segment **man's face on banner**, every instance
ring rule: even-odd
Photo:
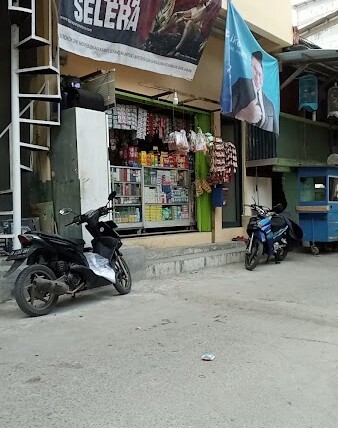
[[[262,64],[254,57],[252,57],[251,64],[252,72],[253,76],[253,80],[257,89],[258,90],[260,90],[262,88],[263,84],[263,71]]]

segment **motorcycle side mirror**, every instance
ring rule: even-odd
[[[283,211],[283,205],[281,203],[277,204],[274,208],[273,206],[273,211],[277,214],[281,214]]]
[[[65,216],[71,214],[73,212],[71,208],[64,208],[60,210],[59,213],[63,216]]]
[[[109,201],[113,201],[113,200],[116,196],[117,192],[116,194],[116,191],[112,191],[109,196],[108,199]]]

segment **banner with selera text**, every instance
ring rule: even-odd
[[[220,11],[221,5],[221,0],[59,0],[59,40],[60,48],[75,54],[96,60],[125,65],[141,69],[191,80],[194,76],[198,64],[211,31],[212,26]]]

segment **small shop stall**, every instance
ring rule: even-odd
[[[322,244],[326,245],[338,242],[338,167],[329,166],[327,167],[305,167],[299,168],[298,174],[299,196],[299,206],[296,207],[299,214],[299,224],[303,231],[304,235],[303,241],[310,243],[311,250],[314,255],[318,255],[319,251],[318,245]]]
[[[114,202],[114,220],[121,230],[137,233],[163,230],[192,229],[196,227],[196,198],[206,193],[211,194],[214,187],[230,180],[237,167],[237,156],[231,143],[217,142],[211,134],[204,134],[200,128],[195,131],[194,116],[179,114],[178,112],[156,108],[140,106],[130,103],[118,103],[108,111],[109,123],[109,150],[111,181],[112,190],[116,190],[117,196]],[[210,176],[203,178],[195,163],[198,153],[208,154]],[[222,146],[223,150],[215,150]],[[226,156],[232,159],[227,161]],[[209,217],[213,216],[210,210]]]
[[[146,109],[133,104],[118,104],[109,111],[111,180],[112,188],[118,194],[114,202],[114,220],[121,230],[133,230],[142,231],[154,229],[173,228],[193,228],[195,224],[195,207],[194,192],[192,185],[194,178],[194,158],[189,152],[189,133],[192,127],[191,118],[186,119],[172,112],[168,112],[153,108]]]

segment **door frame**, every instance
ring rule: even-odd
[[[223,221],[223,211],[222,214],[222,228],[225,229],[240,227],[242,227],[242,215],[243,193],[243,179],[242,172],[243,174],[242,155],[243,152],[242,147],[242,133],[241,122],[235,119],[230,118],[223,116],[221,118],[221,131],[223,128],[224,124],[232,124],[234,127],[234,139],[233,144],[235,144],[237,152],[237,160],[238,166],[236,174],[233,177],[233,183],[235,183],[236,215],[236,221],[228,221],[230,222]],[[222,210],[226,209],[226,207],[223,207]]]

